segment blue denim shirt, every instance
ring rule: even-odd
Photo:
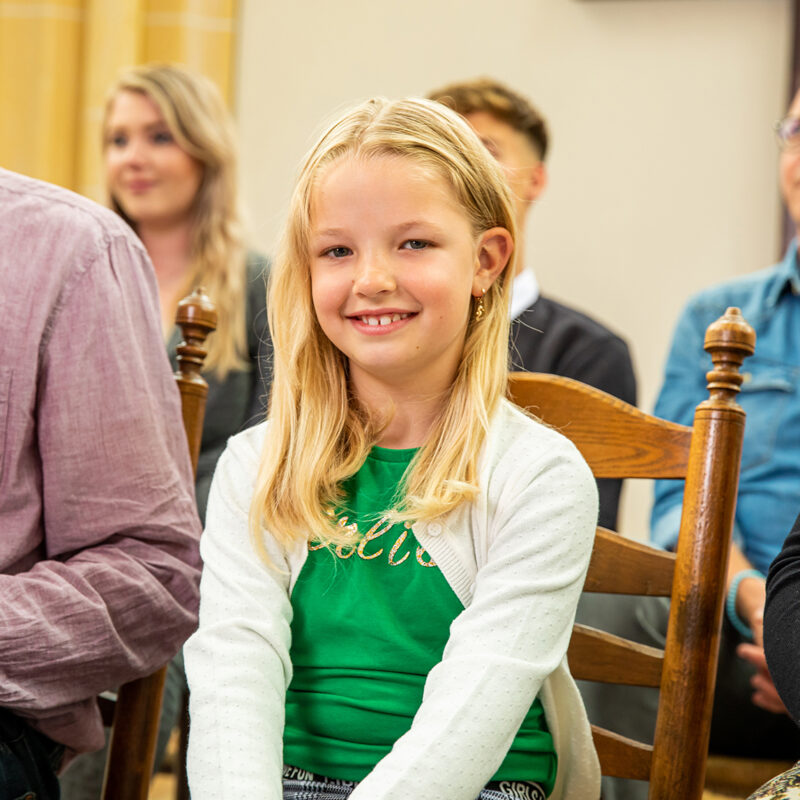
[[[756,568],[765,573],[800,511],[800,271],[798,267],[797,242],[793,240],[781,264],[708,289],[691,298],[678,322],[665,370],[664,382],[655,409],[656,415],[688,425],[692,423],[695,406],[708,397],[705,374],[713,364],[703,349],[705,329],[730,306],[737,306],[757,334],[755,354],[744,362],[742,388],[738,402],[747,414],[733,539]],[[683,481],[657,481],[651,521],[651,538],[656,545],[674,550],[679,530]]]

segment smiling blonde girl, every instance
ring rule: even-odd
[[[564,656],[592,545],[597,513],[596,488],[587,466],[569,441],[519,411],[506,400],[509,264],[513,257],[514,213],[500,170],[465,123],[441,105],[421,100],[372,100],[345,114],[323,134],[302,167],[268,294],[276,361],[268,422],[232,439],[215,475],[203,542],[200,627],[185,648],[191,693],[190,784],[194,800],[218,797],[326,800],[340,796],[360,800],[495,800],[514,797],[597,798],[599,773],[588,724]]]

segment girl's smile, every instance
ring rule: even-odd
[[[395,331],[410,319],[414,317],[413,313],[398,311],[394,311],[390,309],[379,310],[381,309],[362,314],[355,314],[348,316],[358,330],[367,335],[382,335]]]

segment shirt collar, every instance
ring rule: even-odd
[[[796,295],[800,295],[800,265],[798,261],[798,244],[797,239],[792,239],[777,272],[775,281],[766,298],[766,302],[769,307],[774,307],[786,289]]]
[[[539,296],[539,286],[535,275],[532,269],[525,268],[515,277],[512,286],[511,301],[509,311],[509,316],[511,320],[515,319],[522,314],[523,311],[535,303]]]

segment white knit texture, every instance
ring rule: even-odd
[[[599,769],[585,713],[565,658],[576,607],[590,557],[597,516],[597,487],[583,459],[565,437],[531,420],[505,401],[498,410],[480,460],[481,492],[476,501],[431,524],[415,524],[414,531],[466,607],[452,625],[442,661],[431,670],[426,682],[423,701],[410,729],[352,794],[353,800],[473,800],[502,761],[534,697],[540,693],[560,761],[553,800],[595,800],[599,795]],[[186,665],[191,694],[189,777],[193,800],[280,800],[285,689],[290,679],[290,589],[305,559],[305,547],[284,554],[268,539],[275,569],[268,569],[257,557],[247,531],[247,515],[265,427],[261,425],[233,438],[219,463],[212,487],[201,551],[204,561],[199,629],[186,645]]]

